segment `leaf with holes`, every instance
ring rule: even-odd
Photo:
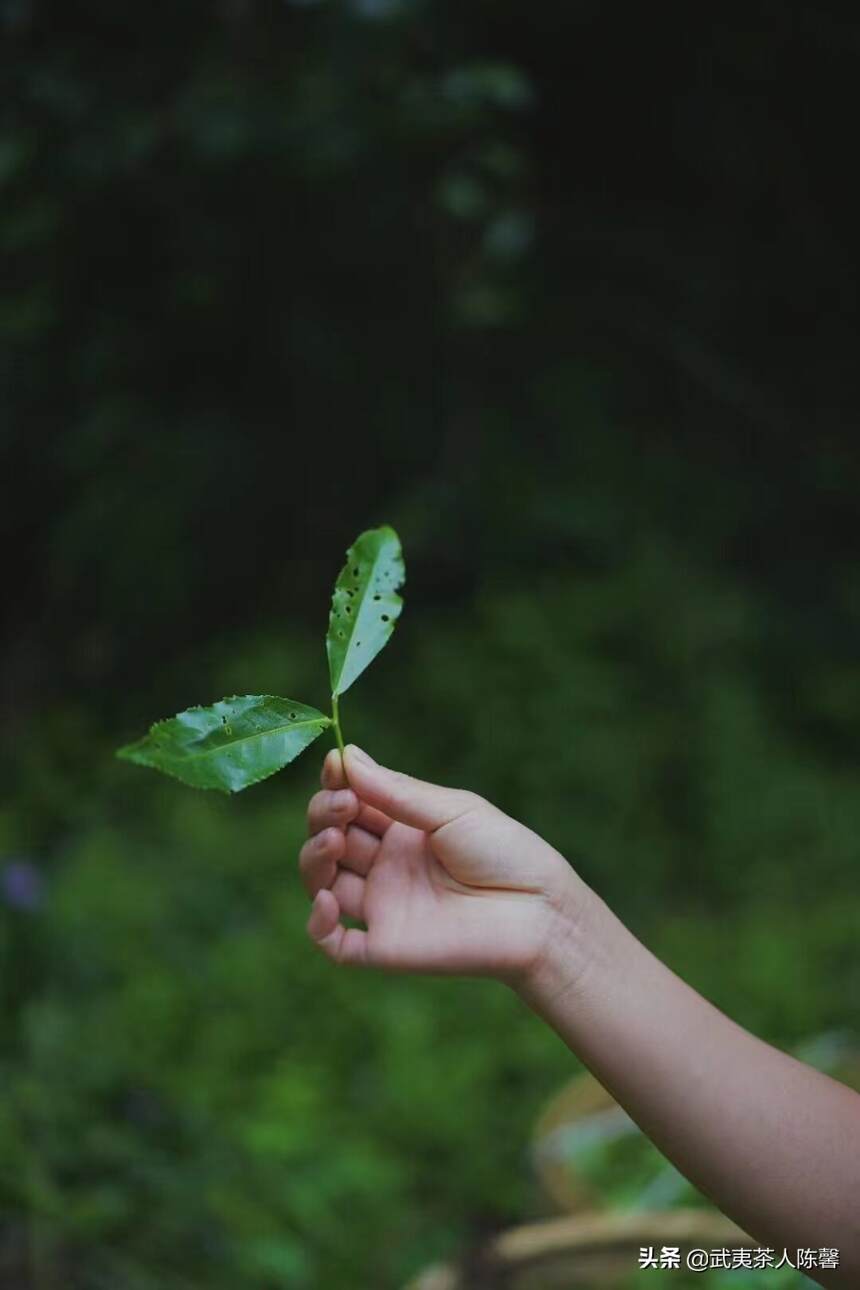
[[[331,719],[312,707],[287,699],[266,695],[248,695],[224,699],[208,707],[193,707],[172,718],[156,723],[146,736],[118,751],[118,757],[164,772],[194,787],[231,792],[239,791],[275,773],[295,758],[331,724]]]
[[[342,754],[344,747],[337,700],[389,640],[403,604],[397,590],[404,580],[404,565],[398,536],[389,525],[362,532],[347,552],[347,561],[335,584],[326,642],[331,684],[332,716],[292,700],[268,695],[250,695],[224,699],[208,707],[192,707],[172,718],[154,724],[146,736],[118,750],[118,757],[164,772],[191,786],[237,792],[271,775],[297,757],[325,728],[332,727]]]
[[[347,560],[335,584],[326,640],[332,694],[335,698],[343,694],[380,651],[390,638],[404,603],[396,591],[404,581],[405,571],[399,539],[392,527],[383,526],[362,532],[347,552]]]

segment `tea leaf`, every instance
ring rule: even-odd
[[[343,694],[389,640],[404,603],[396,590],[404,582],[405,572],[399,538],[389,525],[362,532],[347,552],[347,560],[334,587],[326,644],[333,697]]]
[[[254,784],[279,770],[296,757],[331,724],[331,719],[316,709],[289,699],[266,695],[249,695],[226,698],[207,707],[194,707],[153,725],[148,735],[118,750],[118,757],[161,771],[195,787],[235,792]]]

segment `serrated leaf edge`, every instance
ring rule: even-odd
[[[173,717],[161,719],[153,724],[145,736],[116,750],[115,757],[161,771],[187,785],[187,780],[163,763],[172,756],[169,752],[159,754],[159,760],[155,760],[142,749],[136,752],[138,745],[154,735],[159,728],[187,712],[210,711],[214,704],[198,704],[182,710]],[[333,724],[332,719],[320,712],[318,717],[301,721],[290,721],[285,724],[234,739],[228,743],[199,752],[171,758],[175,762],[184,763],[222,754],[229,749],[247,741],[309,726],[319,727],[318,735]],[[230,795],[258,783],[276,773],[284,767],[277,767],[247,782],[241,789],[220,788],[216,785],[194,785],[206,791],[211,789]],[[232,694],[215,702],[226,703],[253,696]],[[276,699],[280,702],[299,702],[272,695],[254,696],[261,699]],[[312,705],[302,704],[306,708]]]

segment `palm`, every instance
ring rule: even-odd
[[[432,835],[404,824],[392,823],[380,841],[378,852],[366,879],[363,912],[368,931],[370,957],[382,966],[431,971],[467,971],[484,961],[493,924],[493,893],[459,883],[440,862],[433,850]]]

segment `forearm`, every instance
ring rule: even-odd
[[[520,991],[524,1000],[552,1026],[668,1158],[704,1193],[749,1233],[776,1248],[835,1247],[841,1251],[838,1271],[818,1274],[822,1285],[860,1285],[860,1095],[749,1034],[691,989],[636,940],[599,899],[590,894],[573,917],[560,916],[559,935]]]

